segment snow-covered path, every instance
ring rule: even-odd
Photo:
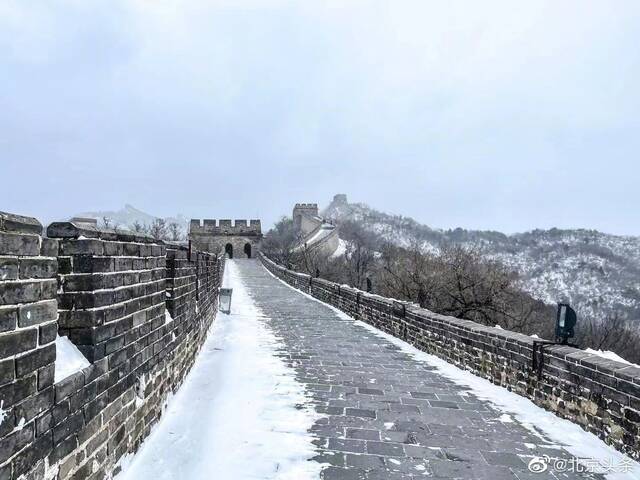
[[[116,480],[230,479],[279,479],[302,480],[319,478],[321,465],[307,460],[315,453],[308,431],[318,416],[307,408],[300,409],[300,405],[306,403],[303,386],[294,381],[293,372],[276,355],[280,342],[265,325],[265,318],[249,296],[240,278],[235,261],[227,261],[224,279],[225,286],[233,288],[232,313],[228,315],[219,313],[193,369],[176,395],[171,401],[161,421],[136,455],[123,464],[123,471]]]

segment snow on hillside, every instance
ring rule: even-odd
[[[156,218],[160,218],[142,211],[129,204],[125,204],[123,209],[112,211],[92,211],[79,213],[73,216],[80,217],[85,217],[98,219],[100,223],[105,217],[109,219],[112,225],[126,228],[130,228],[136,221],[142,225],[150,225]],[[176,217],[165,217],[167,224],[173,223],[177,223],[185,233],[188,227],[188,219],[179,214]]]
[[[416,241],[429,251],[436,252],[443,243],[480,246],[487,258],[498,261],[519,274],[521,287],[535,297],[551,304],[561,301],[569,301],[584,315],[600,316],[615,312],[633,319],[640,319],[640,237],[608,235],[594,230],[535,230],[510,236],[499,232],[466,230],[459,228],[451,230],[439,230],[421,224],[410,218],[381,212],[360,203],[349,203],[342,197],[338,197],[323,211],[323,215],[338,224],[345,221],[354,221],[360,223],[381,241],[391,242],[402,247],[408,247]]]

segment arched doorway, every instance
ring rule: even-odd
[[[244,253],[246,254],[247,258],[251,258],[251,253],[252,253],[251,249],[251,245],[250,243],[246,243],[244,247]]]
[[[227,243],[225,246],[225,252],[228,257],[228,258],[232,259],[233,257],[233,246],[231,243]]]

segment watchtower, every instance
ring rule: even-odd
[[[308,233],[317,227],[322,221],[318,214],[318,207],[317,203],[298,203],[294,205],[292,217],[294,224],[295,231],[298,232]]]
[[[201,219],[191,219],[190,224],[189,239],[194,246],[200,250],[215,253],[224,251],[230,258],[252,258],[259,252],[262,236],[260,219],[237,219],[233,221],[229,219],[204,219],[201,223]]]

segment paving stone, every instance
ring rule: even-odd
[[[328,447],[330,450],[334,450],[346,452],[363,453],[365,452],[365,442],[360,440],[346,439],[330,438],[328,443]]]
[[[359,439],[366,440],[371,440],[380,441],[380,432],[376,430],[358,429],[348,428],[345,435],[349,438]]]
[[[482,451],[482,455],[489,465],[499,465],[512,467],[519,468],[523,468],[525,465],[521,458],[517,455],[513,453],[505,452],[488,452]]]
[[[366,474],[365,470],[352,468],[350,469],[338,467],[329,467],[322,471],[321,476],[322,480],[366,480]]]
[[[388,456],[404,456],[405,454],[404,449],[402,444],[392,443],[373,441],[367,441],[367,452],[371,454],[381,455]]]
[[[382,390],[369,388],[358,388],[358,392],[361,394],[372,395],[377,395],[381,396],[385,394]]]
[[[353,408],[346,408],[345,413],[346,415],[364,418],[370,418],[375,419],[376,417],[376,412],[372,410],[367,409]]]
[[[430,400],[429,403],[432,407],[447,408],[454,409],[458,409],[460,408],[457,403],[449,401]]]
[[[383,457],[374,455],[366,455],[346,454],[346,463],[347,467],[354,467],[366,469],[380,469],[385,467],[385,463]]]
[[[442,460],[431,460],[429,464],[433,471],[434,476],[437,477],[471,480],[512,480],[516,478],[514,473],[508,468],[489,465],[482,465],[475,463],[458,461]]]

